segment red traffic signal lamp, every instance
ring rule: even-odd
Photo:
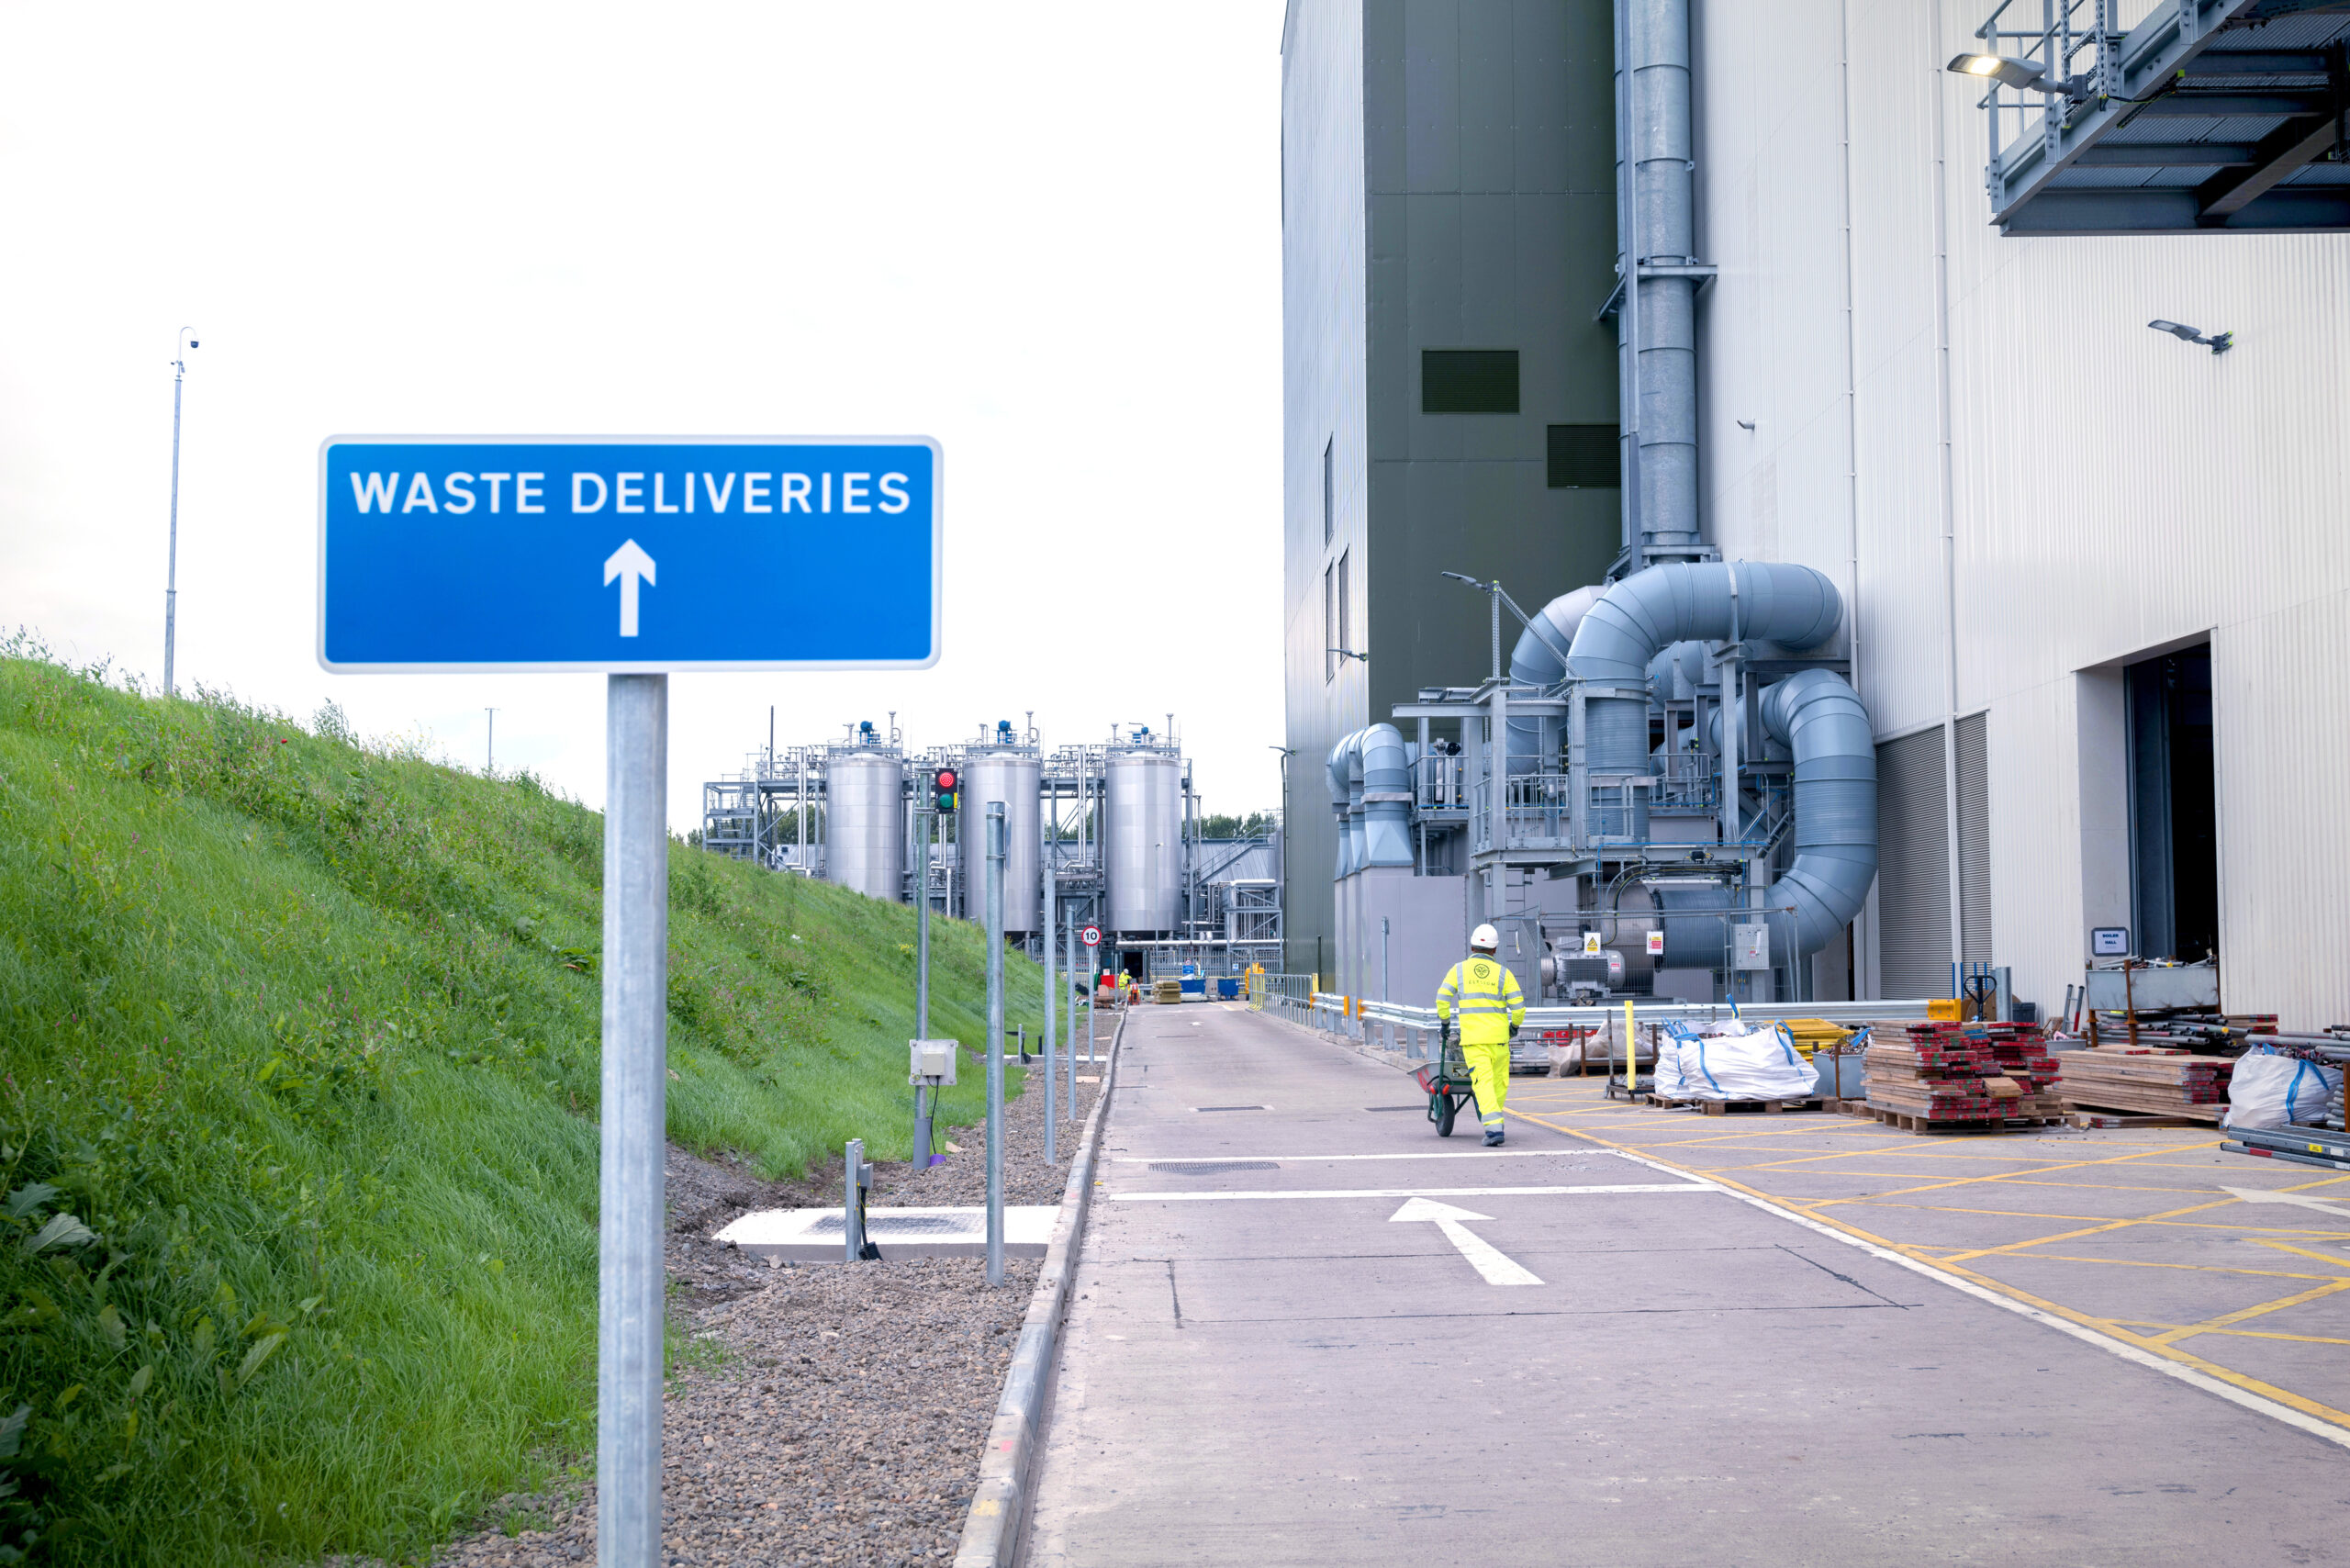
[[[959,808],[960,778],[957,771],[950,767],[941,767],[934,775],[934,811],[942,813],[952,813]]]

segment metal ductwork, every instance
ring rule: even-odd
[[[1352,802],[1349,777],[1348,748],[1355,736],[1351,733],[1334,743],[1327,757],[1326,772],[1333,813],[1337,825],[1337,849],[1334,879],[1343,879],[1354,869],[1352,855],[1354,837],[1350,811]]]
[[[1644,774],[1650,770],[1649,716],[1652,661],[1672,644],[1686,641],[1764,640],[1793,649],[1812,647],[1833,634],[1842,616],[1840,596],[1825,574],[1796,563],[1673,563],[1650,568],[1612,585],[1583,618],[1569,652],[1573,675],[1595,691],[1585,701],[1585,746],[1589,771],[1604,774]],[[1635,790],[1628,810],[1620,787],[1594,785],[1593,832],[1644,841],[1648,832],[1646,797]]]
[[[1622,423],[1633,444],[1628,499],[1639,526],[1639,562],[1700,555],[1695,295],[1707,270],[1695,260],[1689,0],[1617,0],[1619,92],[1626,99],[1619,118],[1619,269],[1628,297],[1617,315],[1625,406]]]
[[[1409,867],[1414,865],[1409,823],[1413,794],[1404,742],[1393,724],[1378,723],[1362,730],[1355,739],[1356,750],[1360,758],[1361,801],[1360,855],[1356,868]]]
[[[1805,955],[1823,948],[1858,913],[1875,877],[1879,860],[1875,746],[1869,715],[1852,688],[1837,674],[1809,669],[1792,675],[1763,690],[1759,706],[1766,733],[1789,745],[1794,758],[1795,858],[1785,872],[1767,891],[1766,905],[1797,909],[1796,950]]]
[[[1567,678],[1564,657],[1585,614],[1604,596],[1604,587],[1590,584],[1556,598],[1532,617],[1510,655],[1509,676],[1513,687],[1552,688]],[[1508,768],[1513,775],[1556,771],[1560,754],[1559,726],[1556,718],[1512,717],[1507,720]]]
[[[1333,812],[1340,826],[1335,880],[1370,867],[1411,867],[1414,863],[1409,827],[1413,794],[1406,745],[1393,724],[1382,723],[1348,734],[1334,745],[1328,756],[1327,771]]]

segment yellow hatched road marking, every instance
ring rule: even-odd
[[[1981,1289],[2052,1316],[2139,1351],[2149,1353],[2337,1428],[2350,1431],[2350,1413],[2236,1372],[2162,1339],[2131,1332],[2110,1319],[2100,1318],[2016,1287],[1994,1277],[1927,1254],[1929,1250],[1890,1240],[1826,1214],[1810,1216],[1811,1223],[1824,1226]],[[1786,1207],[1785,1199],[1718,1173],[1680,1165],[1651,1150],[1639,1150],[1658,1163],[1707,1180],[1771,1206]],[[1573,1134],[1610,1147],[1628,1149],[1632,1147],[1587,1131]],[[1516,1114],[1539,1125],[1549,1125],[1542,1117],[1521,1112]]]
[[[2294,1294],[2220,1316],[2201,1323],[2169,1330],[2154,1337],[2154,1343],[2171,1344],[2192,1336],[2232,1326],[2270,1313],[2336,1294],[2350,1289],[2350,1278],[2344,1277]]]

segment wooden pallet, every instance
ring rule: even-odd
[[[2189,1117],[2150,1114],[2115,1112],[2068,1108],[2068,1122],[2076,1129],[2108,1129],[2138,1127],[2174,1128],[2209,1126],[2213,1124]]]
[[[1944,1132],[1993,1133],[2065,1124],[2065,1118],[2053,1115],[2021,1115],[2003,1117],[1960,1119],[1934,1119],[1875,1106],[1863,1105],[1852,1114],[1867,1115],[1879,1124],[1916,1134]]]
[[[1730,1101],[1702,1099],[1677,1099],[1651,1093],[1644,1096],[1647,1103],[1661,1108],[1673,1109],[1696,1107],[1708,1116],[1752,1114],[1776,1114],[1790,1111],[1819,1110],[1832,1107],[1842,1103],[1817,1098],[1804,1100],[1785,1099],[1752,1101]]]

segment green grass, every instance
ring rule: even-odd
[[[348,740],[330,709],[314,733],[216,695],[161,701],[34,656],[0,657],[0,1562],[176,1564],[297,1560],[345,1550],[411,1557],[475,1519],[492,1499],[592,1445],[601,818],[524,778],[492,781]],[[878,1159],[909,1156],[913,912],[678,846],[671,854],[669,1133],[692,1149],[733,1151],[772,1176],[798,1172],[860,1135]],[[946,920],[934,923],[934,1032],[983,1039],[984,935]],[[1035,1026],[1042,972],[1007,958],[1012,1017]],[[950,1122],[977,1121],[984,1090],[973,1081],[946,1094]]]

